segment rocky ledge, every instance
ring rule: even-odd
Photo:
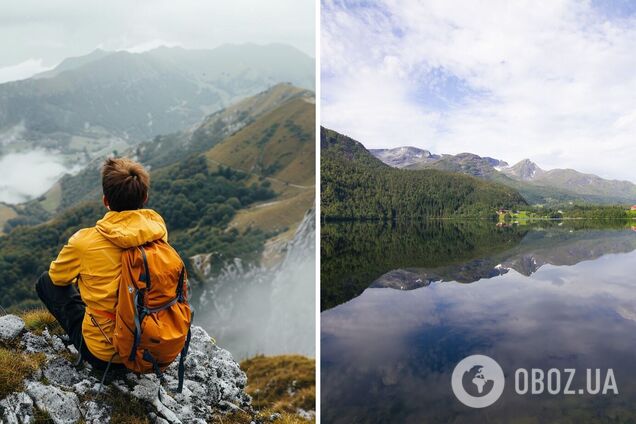
[[[201,327],[193,326],[189,353],[186,362],[186,369],[183,393],[176,393],[177,381],[177,360],[165,371],[166,381],[162,387],[155,375],[136,375],[132,373],[118,375],[100,390],[100,375],[85,363],[76,369],[72,362],[77,356],[77,352],[63,335],[52,334],[47,327],[30,331],[22,318],[14,315],[0,316],[0,342],[7,361],[15,360],[15,369],[23,367],[25,362],[34,364],[12,384],[6,372],[12,370],[0,370],[0,383],[4,388],[0,393],[0,424],[16,424],[40,422],[47,419],[57,424],[118,422],[129,415],[149,418],[152,423],[205,423],[220,415],[238,411],[252,412],[250,396],[245,393],[247,377],[228,351],[216,346],[212,338]]]

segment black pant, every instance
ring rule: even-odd
[[[80,294],[74,285],[62,286],[57,286],[53,284],[47,272],[44,272],[37,281],[35,286],[38,296],[68,335],[72,343],[81,354],[82,358],[91,364],[95,369],[104,370],[108,363],[94,356],[87,347],[83,339],[82,328],[82,324],[85,312],[86,306],[81,298]],[[125,368],[120,364],[112,364],[110,369]]]

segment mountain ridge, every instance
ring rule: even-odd
[[[313,90],[314,72],[313,59],[293,47],[281,44],[262,45],[247,44],[243,45],[225,45],[209,50],[191,50],[180,48],[159,48],[141,53],[93,51],[87,55],[68,59],[53,69],[28,79],[0,84],[0,154],[38,147],[58,150],[71,163],[85,162],[89,159],[116,150],[121,150],[158,135],[171,133],[188,129],[210,114],[279,83],[286,82]]]
[[[511,208],[527,204],[524,198],[515,190],[496,182],[487,181],[463,174],[431,169],[418,170],[414,171],[390,167],[374,156],[358,141],[332,130],[321,127],[321,213],[324,219],[339,220],[373,219],[388,220],[419,218],[436,218],[456,216],[493,217],[496,209],[503,207]]]
[[[230,106],[205,117],[197,125],[181,132],[157,136],[153,140],[145,142],[121,152],[122,155],[133,157],[151,170],[162,168],[182,160],[191,155],[203,154],[232,135],[251,125],[265,115],[274,111],[290,100],[296,98],[313,100],[314,93],[282,82],[273,86],[253,96],[244,99]],[[101,193],[100,170],[105,155],[94,158],[79,174],[64,176],[42,196],[29,202],[19,205],[0,207],[0,224],[4,225],[7,220],[15,218],[16,212],[25,212],[32,216],[36,212],[60,213],[66,208],[82,201],[98,199]],[[230,162],[223,164],[230,167]],[[216,156],[215,160],[222,159]]]
[[[636,185],[629,181],[605,179],[595,175],[581,172],[573,169],[559,169],[545,170],[529,159],[524,159],[510,166],[503,160],[480,156],[472,153],[462,153],[455,155],[446,154],[436,155],[429,152],[431,158],[420,159],[408,154],[399,155],[403,148],[399,147],[392,149],[374,149],[370,152],[390,166],[407,169],[438,169],[467,174],[491,181],[496,181],[518,190],[532,203],[556,205],[567,203],[588,203],[632,205],[636,200]],[[417,149],[422,152],[428,152],[427,150]]]

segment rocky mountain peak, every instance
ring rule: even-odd
[[[529,159],[524,159],[511,167],[501,171],[516,179],[524,181],[530,181],[535,179],[544,173],[545,171],[540,168],[537,164],[533,162]]]
[[[440,158],[440,156],[431,153],[430,151],[410,146],[403,146],[401,147],[386,149],[369,149],[369,152],[374,156],[386,164],[390,166],[401,168],[418,163],[434,161]]]

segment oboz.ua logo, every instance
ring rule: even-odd
[[[618,395],[619,391],[613,369],[586,369],[585,376],[585,384],[577,389],[574,383],[575,379],[576,369],[570,368],[560,369],[552,368],[546,371],[534,368],[530,369],[519,368],[514,373],[514,390],[517,395],[541,395],[546,393],[550,395]],[[482,408],[490,406],[500,398],[504,391],[505,379],[501,366],[493,359],[484,355],[471,355],[458,363],[453,371],[451,381],[452,390],[459,401],[465,405],[474,408]]]
[[[483,408],[491,405],[499,399],[503,392],[505,384],[505,379],[503,371],[499,364],[490,357],[483,355],[472,355],[465,358],[457,364],[452,374],[451,383],[453,391],[458,400],[467,406],[474,408]]]

